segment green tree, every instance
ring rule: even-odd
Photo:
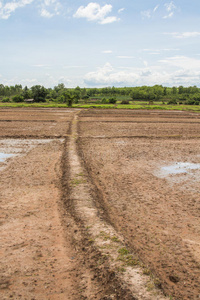
[[[68,107],[72,107],[72,105],[75,100],[75,98],[76,96],[69,93],[70,92],[65,91],[65,93],[64,91],[62,95],[64,98],[64,103],[66,103]]]
[[[12,97],[13,102],[20,103],[18,102],[23,102],[24,100],[23,96],[21,95],[16,95]]]
[[[31,97],[31,91],[27,88],[29,87],[25,86],[22,92],[22,97],[23,95],[24,99],[30,99]]]
[[[45,102],[45,97],[46,99],[47,92],[46,88],[42,87],[44,86],[37,85],[32,87],[31,87],[33,98],[35,102]]]

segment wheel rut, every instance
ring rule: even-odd
[[[112,226],[105,218],[105,213],[98,205],[97,197],[100,195],[95,195],[95,188],[88,175],[83,163],[84,158],[78,148],[78,138],[79,140],[78,130],[79,112],[76,112],[71,123],[71,134],[65,139],[62,160],[62,202],[66,212],[72,215],[71,224],[63,224],[74,232],[72,241],[75,246],[79,259],[82,263],[83,273],[79,269],[81,280],[81,286],[82,297],[86,299],[142,299],[155,300],[168,299],[156,285],[157,280],[152,274],[146,275],[144,267],[136,255],[127,249],[124,238]]]

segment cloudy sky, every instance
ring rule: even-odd
[[[85,0],[0,0],[0,83],[11,85],[18,83],[29,86],[40,84],[48,87],[52,87],[62,82],[68,87],[74,87],[78,85],[82,87],[123,86],[135,86],[161,84],[166,86],[193,85],[200,86],[200,0],[177,0],[171,1],[151,0],[111,0],[105,1],[97,0],[93,2]]]

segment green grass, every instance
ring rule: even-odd
[[[92,104],[94,103],[81,104],[81,103],[73,105],[73,108],[82,108],[89,109],[87,108],[108,109],[123,109],[142,110],[142,109],[149,110],[172,110],[185,111],[189,111],[200,112],[200,105],[172,105],[162,104],[162,102],[157,102],[156,104],[150,105],[146,102],[133,101],[135,102],[127,105],[119,104]],[[8,107],[13,108],[26,108],[30,107],[35,108],[67,108],[67,104],[51,103],[53,102],[49,103],[34,103],[30,104],[26,103],[0,103],[0,108],[4,108]]]
[[[120,248],[118,251],[119,254],[117,260],[118,260],[124,263],[124,265],[129,266],[135,266],[139,264],[139,261],[132,256],[134,255],[129,254],[129,251],[125,248]]]
[[[26,103],[0,103],[0,108],[7,107],[15,108],[22,107],[23,109],[23,107],[27,108],[25,107],[41,108],[66,108],[67,106],[66,104],[50,103],[34,103],[30,104]]]

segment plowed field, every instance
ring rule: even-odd
[[[0,109],[0,116],[0,257],[0,285],[1,299],[72,299],[131,299],[151,300],[172,299],[187,299],[196,300],[200,298],[200,197],[199,189],[200,175],[200,114],[187,112],[114,110],[38,109],[27,109]],[[1,155],[8,155],[8,160],[2,159]]]

